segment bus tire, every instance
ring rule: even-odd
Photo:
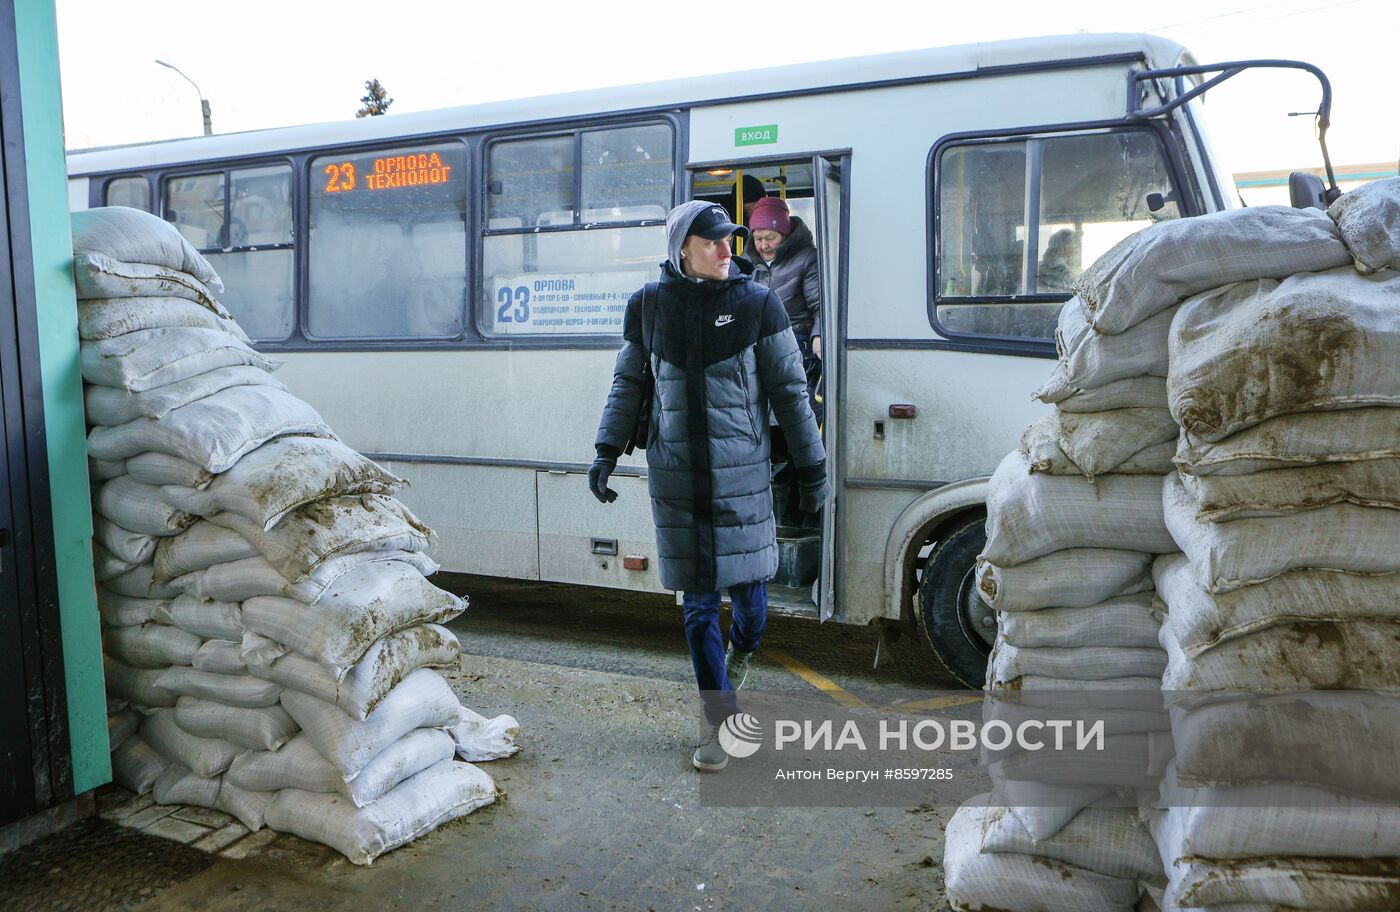
[[[975,584],[976,557],[985,548],[986,538],[984,519],[979,517],[953,529],[928,557],[919,587],[919,607],[920,625],[934,654],[949,673],[968,688],[981,689],[985,681],[987,660],[996,631],[994,612],[979,599]]]

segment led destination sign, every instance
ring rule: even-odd
[[[358,190],[381,191],[446,184],[452,181],[457,169],[451,154],[445,162],[444,154],[437,151],[411,151],[377,157],[326,163],[320,167],[326,179],[322,190],[327,194],[346,193]]]

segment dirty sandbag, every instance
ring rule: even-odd
[[[94,541],[92,546],[93,554],[94,576],[97,583],[105,583],[118,577],[123,576],[141,566],[149,567],[149,564],[135,564],[121,559],[104,547],[100,542]]]
[[[260,555],[214,566],[179,577],[172,583],[187,593],[197,597],[222,601],[240,602],[259,597],[271,597],[296,600],[308,605],[316,603],[341,577],[366,564],[391,562],[407,564],[421,576],[433,575],[440,566],[424,553],[401,551],[368,551],[337,555],[322,562],[305,578],[298,582],[290,582]]]
[[[250,708],[261,708],[276,705],[283,690],[280,685],[244,674],[222,674],[200,670],[190,666],[178,666],[165,669],[155,680],[159,687],[181,696],[190,696],[231,706]]]
[[[111,756],[113,782],[118,785],[138,795],[148,792],[160,777],[171,765],[170,761],[158,753],[138,734],[129,737],[113,749]]]
[[[1035,841],[1049,839],[1061,830],[1083,809],[1093,806],[1116,807],[1137,807],[1137,799],[1131,795],[1121,795],[1113,788],[1105,786],[1064,786],[993,778],[993,791],[984,802],[990,806],[1005,807],[1016,817],[1027,834]]]
[[[99,570],[97,578],[108,591],[120,595],[139,598],[172,599],[180,595],[181,591],[165,583],[156,583],[153,579],[153,563],[144,563],[131,568],[122,573],[110,576],[103,576]]]
[[[121,261],[101,254],[87,253],[74,256],[73,272],[79,301],[118,298],[178,297],[192,300],[222,317],[232,319],[225,308],[215,300],[210,287],[189,273],[167,267]]]
[[[1159,557],[1153,568],[1159,598],[1169,607],[1163,618],[1164,635],[1169,635],[1187,657],[1195,656],[1233,638],[1264,630],[1276,624],[1346,621],[1356,619],[1400,619],[1400,573],[1363,575],[1320,570],[1302,570],[1285,573],[1259,584],[1227,592],[1212,594],[1204,588],[1186,556],[1178,554]]]
[[[1126,408],[1104,412],[1086,413],[1051,412],[1032,423],[1021,436],[1021,452],[1026,455],[1031,471],[1054,475],[1081,475],[1092,481],[1096,476],[1111,472],[1123,475],[1163,475],[1174,470],[1173,457],[1176,450],[1177,427],[1168,409]]]
[[[1160,480],[1154,476],[1102,475],[1091,485],[1080,478],[1032,473],[1026,455],[1016,450],[1003,459],[991,479],[988,492],[987,545],[981,556],[1000,566],[1014,566],[1065,548],[1115,548],[1153,553],[1169,553],[1178,549],[1162,522]]]
[[[459,642],[452,632],[439,624],[415,622],[412,626],[391,633],[374,642],[356,664],[348,667],[331,665],[293,652],[280,655],[263,664],[254,652],[245,659],[250,673],[336,704],[355,720],[362,720],[408,674],[420,667],[450,667],[456,665],[461,655]]]
[[[1115,381],[1099,388],[1082,390],[1047,383],[1034,396],[1042,402],[1055,405],[1060,411],[1078,413],[1106,411],[1121,408],[1168,408],[1168,402],[1165,375],[1159,376],[1138,376]]]
[[[1240,284],[1195,297],[1181,306],[1171,330],[1171,368],[1167,383],[1171,410],[1187,436],[1199,440],[1219,440],[1275,416],[1300,412],[1400,405],[1400,308],[1400,273],[1386,272],[1362,277],[1348,266],[1324,272]]]
[[[1318,210],[1272,205],[1222,211],[1206,215],[1161,222],[1127,237],[1089,266],[1074,282],[1074,291],[1082,301],[1087,319],[1101,333],[1118,334],[1195,294],[1231,283],[1320,271],[1348,264],[1352,260],[1331,218]]]
[[[132,479],[143,483],[157,486],[174,485],[197,489],[205,488],[215,476],[206,469],[178,457],[163,453],[143,453],[125,460],[123,464]]]
[[[376,756],[395,741],[417,728],[426,727],[447,727],[463,721],[462,707],[444,679],[435,671],[419,668],[399,683],[363,721],[354,720],[335,705],[289,689],[282,694],[282,705],[307,734],[317,749],[347,780],[352,779]]]
[[[1277,469],[1367,460],[1400,458],[1400,408],[1374,407],[1325,412],[1289,414],[1268,420],[1216,442],[1194,441],[1181,436],[1175,461],[1182,473],[1196,475],[1244,475]]]
[[[992,807],[984,820],[981,849],[985,853],[1032,855],[1048,858],[1114,877],[1164,881],[1162,862],[1150,833],[1139,821],[1136,808],[1085,808],[1051,839],[1035,840],[1017,816],[1007,808]]]
[[[1139,892],[1136,880],[1108,876],[1052,859],[1029,855],[982,853],[980,849],[983,832],[993,809],[975,804],[988,796],[978,796],[957,810],[945,829],[944,869],[946,894],[953,909],[959,912],[988,909],[1033,910],[1040,912],[1134,912]]]
[[[1124,647],[1151,648],[1157,646],[1161,620],[1153,608],[1154,595],[1150,591],[1111,598],[1096,605],[1080,608],[1059,607],[1030,612],[1008,612],[998,619],[1000,633],[1011,645],[1022,648],[1041,647]]]
[[[1400,510],[1400,459],[1390,458],[1329,463],[1321,465],[1279,469],[1243,475],[1180,476],[1186,495],[1195,505],[1197,519],[1216,523],[1234,520],[1292,514],[1340,503]]]
[[[237,639],[212,639],[205,642],[196,653],[191,664],[195,669],[220,675],[247,675],[249,671],[242,658],[241,633]],[[235,609],[240,606],[232,605]]]
[[[78,301],[78,326],[80,339],[85,342],[102,340],[146,329],[173,327],[185,327],[213,329],[228,333],[245,342],[251,341],[234,320],[220,315],[193,300],[179,297],[145,298],[124,297]]]
[[[97,586],[97,606],[104,627],[139,627],[150,622],[167,623],[166,613],[170,604],[168,600],[146,599],[119,595],[101,586]]]
[[[76,211],[71,214],[73,250],[75,255],[97,254],[128,262],[163,266],[193,275],[200,281],[222,290],[217,274],[209,263],[173,224],[143,210],[121,206],[108,206]],[[219,246],[214,238],[203,238],[210,242],[200,246],[209,247]]]
[[[1072,298],[1061,310],[1056,329],[1056,342],[1063,368],[1062,379],[1067,385],[1080,390],[1100,388],[1112,382],[1146,375],[1166,377],[1168,369],[1168,334],[1176,308],[1170,307],[1119,334],[1108,335],[1098,332],[1090,325],[1078,300]]]
[[[386,495],[362,494],[325,498],[305,504],[285,514],[268,530],[261,523],[235,513],[216,513],[208,521],[225,527],[240,536],[289,581],[298,582],[310,575],[326,560],[344,554],[377,551],[426,551],[435,534],[397,500]]]
[[[220,776],[206,777],[198,776],[181,764],[174,763],[153,783],[153,796],[156,803],[162,805],[187,805],[213,809],[217,800],[221,784]]]
[[[222,778],[219,797],[215,808],[233,816],[253,833],[265,827],[265,813],[274,796],[270,793],[250,791],[239,787],[229,782],[226,773]]]
[[[174,383],[137,393],[107,386],[89,385],[84,394],[88,423],[92,425],[115,427],[143,417],[159,419],[174,409],[234,386],[269,386],[285,391],[285,386],[261,368],[248,365],[235,365],[218,368]]]
[[[112,479],[95,486],[93,497],[94,511],[129,532],[160,537],[176,535],[194,522],[196,518],[169,505],[158,488],[135,481],[129,475]]]
[[[104,651],[130,667],[152,669],[175,665],[188,665],[196,652],[203,642],[202,638],[168,625],[153,623],[149,623],[136,627],[115,627],[104,630],[102,636]]]
[[[89,454],[100,459],[124,459],[148,452],[159,452],[179,457],[215,474],[227,471],[244,456],[269,440],[284,436],[335,437],[314,408],[291,394],[272,387],[238,385],[175,409],[159,419],[140,418],[114,428],[94,427],[88,437]],[[165,499],[186,512],[199,512],[187,509],[168,491]]]
[[[512,716],[503,714],[490,719],[463,706],[464,721],[447,728],[454,742],[457,756],[461,759],[471,762],[486,762],[515,755],[521,750],[519,722]]]
[[[1166,654],[1159,646],[1141,647],[1037,647],[1027,648],[1011,646],[1000,633],[989,660],[988,681],[994,683],[1008,683],[1027,675],[1040,675],[1053,678],[1099,681],[1142,676],[1160,676],[1166,665]]]
[[[175,709],[175,719],[182,729],[192,734],[209,738],[221,738],[248,750],[275,750],[294,736],[298,730],[297,725],[280,705],[256,708],[232,706],[188,696],[180,696]]]
[[[1395,909],[1395,897],[1400,894],[1400,866],[1395,860],[1315,859],[1292,856],[1284,858],[1261,858],[1220,864],[1209,859],[1182,859],[1170,870],[1166,898],[1170,908],[1236,909],[1239,904],[1256,903],[1266,909],[1304,909],[1319,912],[1334,910],[1388,912]]]
[[[93,539],[104,547],[117,559],[134,565],[152,560],[156,547],[156,539],[152,536],[127,529],[99,514],[93,517]]]
[[[412,565],[400,560],[367,562],[341,576],[314,605],[277,597],[250,597],[242,606],[244,628],[276,642],[304,656],[331,666],[344,667],[356,664],[378,640],[392,633],[424,623],[445,623],[466,610],[466,600],[434,586]]]
[[[94,483],[108,480],[127,474],[126,462],[122,460],[107,461],[88,458],[89,482]]]
[[[235,513],[269,528],[285,513],[304,504],[327,497],[360,494],[391,494],[408,484],[405,480],[393,475],[333,437],[283,436],[250,451],[204,490],[196,492],[173,489],[165,493],[171,500],[189,512],[208,517],[222,511]]]
[[[176,703],[178,695],[159,686],[154,682],[169,669],[138,669],[124,664],[108,655],[103,655],[104,677],[108,694],[126,701],[139,708],[150,709],[165,707],[173,707]]]
[[[128,707],[107,715],[107,725],[110,749],[114,750],[126,740],[137,732],[144,717],[137,711]]]
[[[496,789],[489,775],[469,764],[445,760],[406,780],[372,804],[360,809],[337,797],[291,789],[279,791],[266,811],[267,826],[333,847],[355,864],[368,865],[385,852],[407,843],[449,821],[495,801]]]
[[[1337,223],[1343,241],[1352,255],[1356,270],[1366,275],[1385,268],[1400,270],[1400,177],[1392,177],[1365,184],[1343,195],[1331,204],[1327,212]]]
[[[198,775],[206,778],[215,776],[224,771],[241,750],[235,745],[221,739],[199,737],[185,731],[176,723],[173,709],[162,709],[147,717],[139,735],[157,752],[169,760],[182,764]]]
[[[1177,474],[1164,478],[1163,497],[1166,525],[1195,569],[1199,583],[1212,593],[1225,592],[1260,583],[1291,570],[1312,569],[1368,574],[1400,572],[1400,554],[1391,544],[1400,538],[1400,511],[1338,504],[1297,514],[1214,523],[1201,521]]]
[[[168,601],[161,617],[161,621],[206,638],[211,642],[240,640],[243,630],[240,605],[236,603],[201,600],[182,594]]]
[[[1013,567],[1001,567],[983,558],[978,559],[975,572],[978,593],[984,602],[995,610],[1005,612],[1042,610],[1048,608],[1083,608],[1100,603],[1112,597],[1151,590],[1153,585],[1150,574],[1153,555],[1144,552],[1099,548],[1072,548],[1056,551]]]
[[[205,570],[214,565],[236,561],[256,556],[259,552],[255,545],[233,531],[205,520],[194,523],[178,535],[163,539],[154,551],[154,580],[161,582],[173,580],[188,573]]]
[[[991,763],[988,767],[989,774],[1011,779],[1062,785],[1105,785],[1123,789],[1157,790],[1167,765],[1172,758],[1172,734],[1169,730],[1104,736],[1102,746],[1071,752],[1026,752]]]
[[[218,368],[234,365],[252,365],[269,372],[277,369],[281,363],[264,357],[233,336],[221,330],[200,328],[172,327],[143,330],[109,339],[85,343],[81,346],[80,365],[83,378],[87,382],[137,392],[146,391],[178,382]]]

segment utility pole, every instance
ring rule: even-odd
[[[198,86],[193,80],[177,67],[167,62],[158,59],[154,61],[159,65],[171,69],[187,81],[195,88],[201,102],[204,136],[212,135],[211,110],[209,103]]]

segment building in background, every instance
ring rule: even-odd
[[[1233,175],[1238,194],[1246,205],[1251,206],[1275,204],[1286,205],[1290,203],[1288,185],[1290,173],[1301,170],[1314,174],[1326,180],[1324,170],[1320,167],[1309,167],[1264,171],[1240,172]],[[1364,183],[1398,175],[1397,161],[1333,167],[1339,189],[1345,193]]]

